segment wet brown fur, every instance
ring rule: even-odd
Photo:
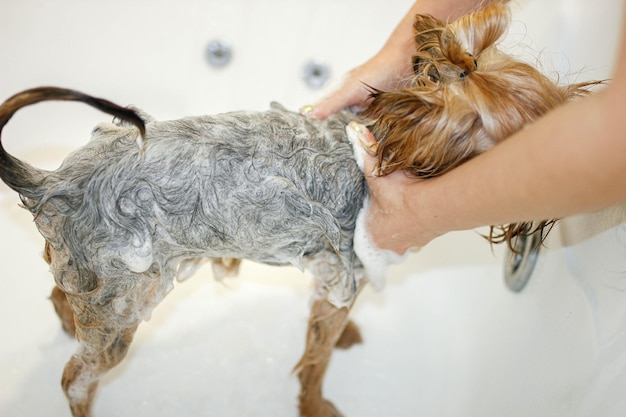
[[[317,299],[313,304],[308,327],[305,352],[293,371],[297,373],[301,386],[299,397],[299,409],[301,417],[341,417],[342,415],[332,403],[324,398],[322,391],[324,376],[329,364],[333,348],[338,347],[344,349],[362,341],[357,326],[348,320],[350,307],[337,308],[324,299]]]

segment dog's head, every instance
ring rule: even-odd
[[[485,151],[557,106],[586,93],[590,83],[559,86],[532,66],[500,51],[496,45],[508,27],[510,18],[508,6],[497,3],[448,24],[430,16],[418,15],[414,24],[417,47],[413,60],[414,75],[411,87],[387,92],[372,89],[371,103],[363,114],[371,131],[378,141],[375,152],[378,159],[380,172],[384,175],[401,169],[417,177],[426,178],[440,175]]]
[[[417,51],[412,58],[415,72],[411,87],[387,92],[373,89],[371,103],[362,116],[370,121],[369,127],[378,141],[377,153],[382,174],[386,174],[401,169],[420,177],[430,177],[442,174],[481,152],[486,150],[555,107],[585,93],[589,83],[559,86],[533,67],[500,51],[495,44],[505,32],[509,23],[509,9],[503,4],[493,4],[479,12],[467,15],[449,24],[429,16],[418,15],[415,24]]]

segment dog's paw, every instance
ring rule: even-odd
[[[342,413],[334,406],[334,404],[327,400],[323,399],[313,402],[305,402],[300,405],[300,417],[344,417]]]
[[[347,349],[351,347],[356,344],[364,343],[359,328],[353,321],[349,321],[335,345],[336,348],[341,349]]]

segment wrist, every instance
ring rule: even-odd
[[[448,209],[451,202],[446,202],[445,198],[437,188],[437,178],[422,180],[414,180],[408,185],[402,189],[400,198],[402,210],[406,219],[404,231],[406,235],[407,249],[410,247],[422,247],[436,238],[443,235],[451,230],[441,222],[448,217],[443,214],[447,207]]]

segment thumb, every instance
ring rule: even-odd
[[[357,163],[366,176],[370,176],[375,177],[379,175],[378,164],[376,153],[378,143],[372,133],[363,125],[353,120],[346,128],[347,135],[352,144]]]

